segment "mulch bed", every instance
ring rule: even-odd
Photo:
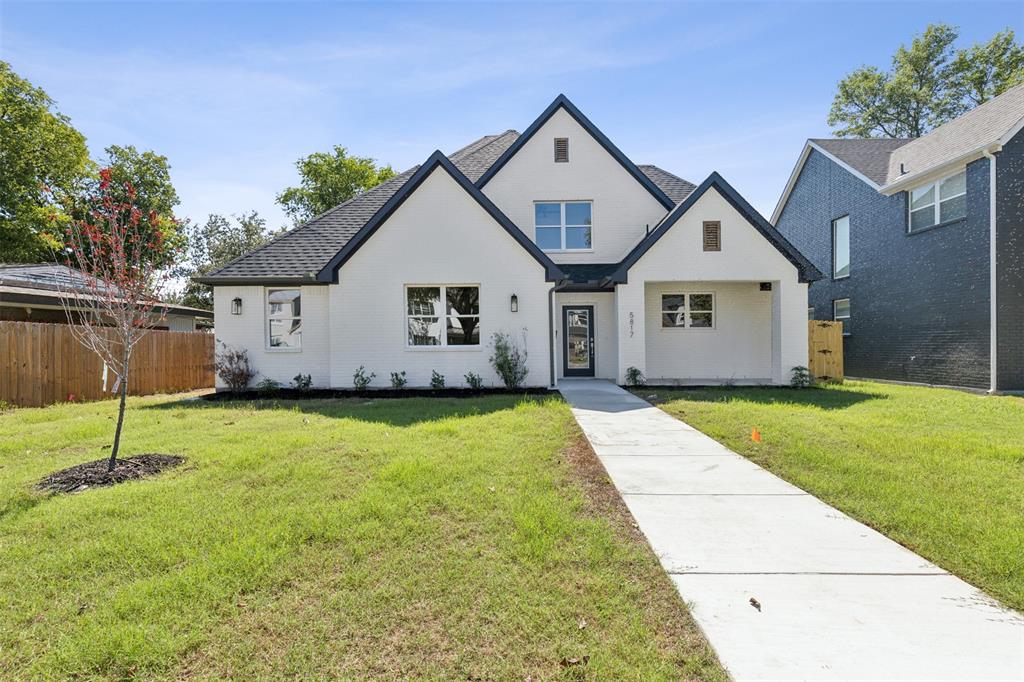
[[[163,454],[149,453],[118,459],[114,471],[107,472],[108,459],[106,458],[73,466],[49,475],[36,485],[39,489],[65,493],[79,492],[92,487],[109,486],[124,482],[153,476],[165,470],[179,465],[184,461],[183,457]]]
[[[450,388],[438,389],[420,388],[398,389],[369,389],[365,390],[345,389],[313,389],[306,391],[284,388],[270,392],[251,391],[235,392],[221,390],[201,396],[201,400],[212,401],[263,400],[274,399],[299,400],[311,400],[349,398],[360,398],[383,399],[425,397],[466,398],[493,395],[558,395],[553,391],[539,386],[514,390],[503,388],[486,388],[477,390],[466,388]]]

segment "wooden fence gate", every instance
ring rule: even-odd
[[[844,376],[842,323],[834,321],[810,320],[808,337],[809,349],[809,370],[815,379],[823,381],[841,381]]]
[[[108,372],[104,391],[104,364],[96,354],[80,345],[74,338],[68,325],[56,324],[0,321],[0,400],[18,406],[43,406],[58,402],[102,399],[113,397],[110,391],[115,381],[113,374]],[[214,335],[206,332],[150,331],[134,348],[130,367],[129,395],[178,392],[214,386]]]

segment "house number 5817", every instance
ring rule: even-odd
[[[633,338],[634,332],[634,313],[630,311],[629,316],[629,337]]]

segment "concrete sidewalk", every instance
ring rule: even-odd
[[[561,380],[559,386],[577,420],[648,540],[724,664],[735,679],[809,679],[1024,680],[1024,616],[1006,609],[976,589],[896,543],[743,458],[707,436],[611,383],[593,380]]]

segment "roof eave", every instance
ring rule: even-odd
[[[940,176],[953,168],[984,157],[985,152],[995,153],[1001,151],[1003,144],[1001,140],[988,143],[975,148],[968,152],[920,171],[902,176],[897,180],[880,187],[878,191],[887,196],[908,190],[930,178]]]

